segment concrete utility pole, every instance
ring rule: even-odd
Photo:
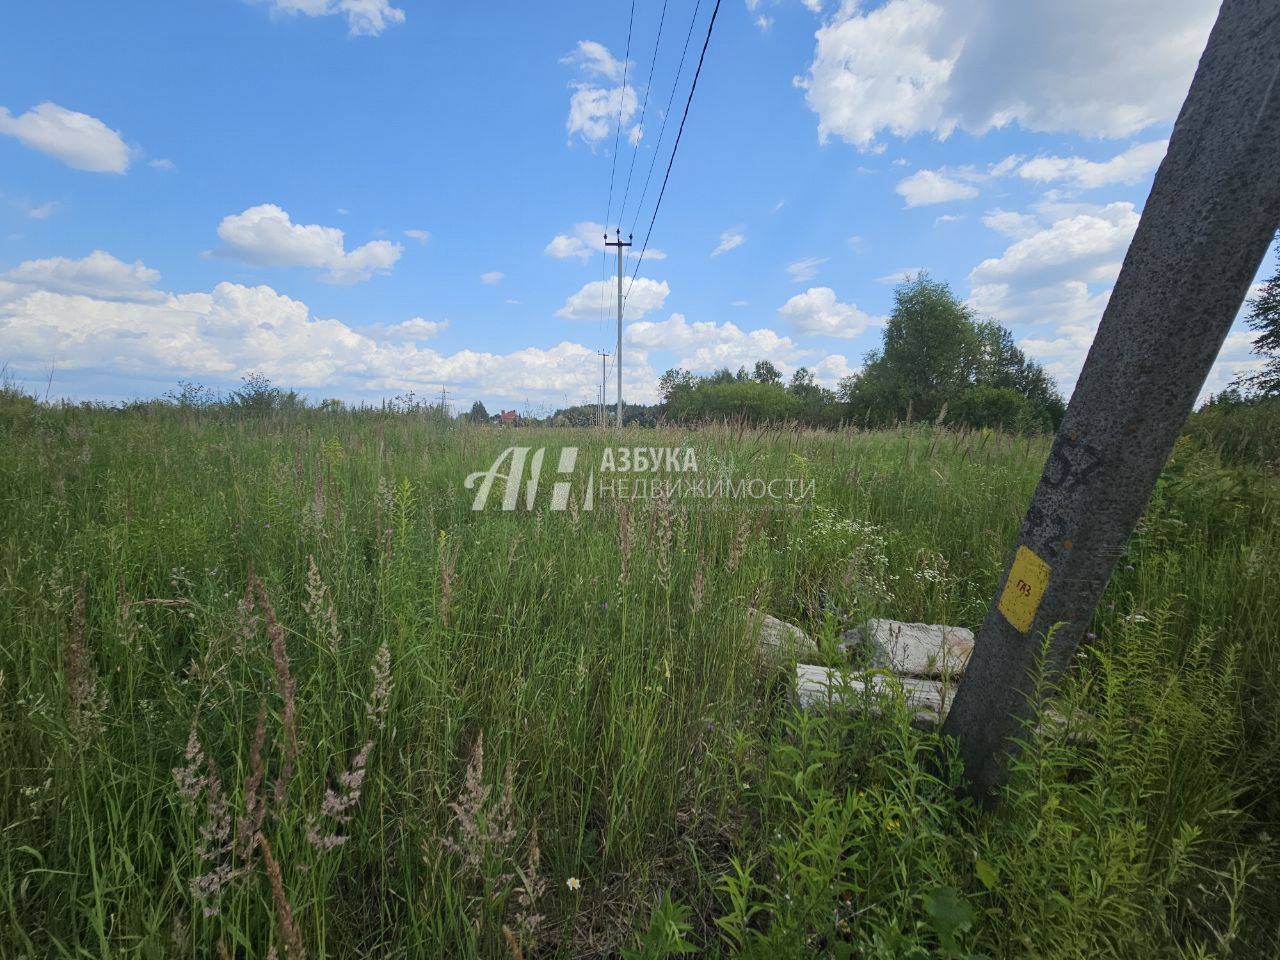
[[[1225,0],[1181,111],[1143,213],[1000,584],[978,636],[975,649],[943,730],[957,739],[972,794],[989,801],[1004,775],[1004,759],[1027,711],[1030,676],[1048,631],[1060,624],[1048,647],[1046,669],[1052,679],[1065,669],[1144,507],[1280,222],[1280,10],[1274,0]]]
[[[620,228],[615,231],[616,241],[609,241],[605,233],[605,247],[616,247],[618,252],[617,331],[617,339],[615,359],[617,370],[617,425],[620,429],[623,424],[622,365],[622,333],[623,299],[622,283],[623,277],[623,249],[632,245],[630,233],[628,242],[620,241]]]
[[[597,351],[601,357],[602,361],[602,377],[599,396],[598,413],[598,424],[603,428],[606,424],[606,381],[607,377],[606,360],[610,353],[603,351]]]

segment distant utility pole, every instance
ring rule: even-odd
[[[442,385],[440,405],[443,415],[448,416],[447,399],[447,388]]]
[[[606,392],[606,381],[607,377],[606,366],[606,359],[610,354],[604,351],[597,351],[601,357],[602,361],[602,377],[599,394],[598,415],[598,422],[601,427],[605,426],[606,422],[606,404],[605,400]]]
[[[629,234],[629,240],[624,242],[620,238],[620,228],[615,230],[616,241],[608,241],[607,232],[605,236],[605,247],[616,247],[618,260],[617,321],[617,341],[615,359],[617,370],[617,425],[620,429],[623,424],[622,363],[622,340],[623,294],[622,288],[623,272],[623,249],[631,246],[632,235]]]
[[[956,738],[971,794],[990,801],[1006,774],[1006,759],[1031,710],[1028,700],[1044,637],[1048,636],[1045,670],[1050,681],[1059,677],[1068,665],[1247,292],[1280,221],[1280,19],[1275,0],[1224,0],[1067,410],[977,640],[974,651],[943,730]]]

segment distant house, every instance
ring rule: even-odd
[[[518,422],[518,416],[516,410],[503,410],[500,414],[491,418],[492,423],[504,426],[515,426]]]

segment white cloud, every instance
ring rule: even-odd
[[[549,349],[527,348],[505,353],[463,350],[448,355],[418,344],[446,326],[417,318],[386,328],[354,329],[341,321],[314,317],[306,304],[278,293],[269,286],[250,287],[223,282],[207,292],[161,294],[146,302],[103,299],[95,296],[26,288],[0,303],[0,351],[18,377],[41,378],[55,357],[61,379],[107,375],[118,396],[134,396],[140,383],[171,384],[181,377],[229,387],[250,371],[259,371],[278,383],[317,395],[360,399],[414,391],[421,395],[437,394],[444,384],[454,396],[484,398],[486,402],[559,404],[594,396],[599,374],[599,358],[586,346],[565,341]],[[657,376],[638,355],[624,365],[628,398],[654,398]]]
[[[787,265],[786,270],[792,281],[797,283],[806,282],[814,278],[821,266],[827,262],[828,258],[811,257],[795,261]]]
[[[618,282],[616,276],[607,280],[590,282],[568,298],[562,308],[556,311],[557,316],[574,320],[589,319],[594,320],[599,318],[602,310],[615,311],[618,292]],[[638,320],[647,313],[661,308],[670,292],[667,281],[658,282],[648,278],[638,277],[633,283],[629,277],[623,277],[622,288],[625,302],[624,313],[626,317]]]
[[[68,109],[50,102],[44,102],[15,118],[5,107],[0,107],[0,134],[12,136],[25,145],[54,157],[72,168],[85,171],[124,174],[132,156],[120,134],[95,117]]]
[[[430,321],[420,317],[415,317],[394,325],[382,325],[376,324],[363,328],[360,332],[371,336],[380,341],[399,342],[419,342],[431,339],[448,329],[450,325],[449,320],[437,321]]]
[[[54,201],[50,201],[34,207],[28,211],[28,215],[33,219],[42,220],[48,219],[56,213],[60,206],[58,202]]]
[[[254,264],[268,266],[296,266],[318,268],[326,271],[322,279],[332,283],[349,284],[369,279],[376,273],[387,273],[398,260],[402,252],[401,244],[382,240],[372,241],[349,251],[345,251],[343,230],[335,227],[294,224],[284,210],[273,204],[262,204],[222,219],[217,231],[222,244],[217,252]]]
[[[556,234],[544,248],[544,254],[560,259],[576,258],[585,260],[606,250],[605,243],[606,229],[603,224],[591,221],[575,223],[570,234]],[[646,260],[664,260],[667,256],[664,251],[650,247],[644,254]],[[627,248],[626,257],[633,258],[639,256],[639,246]],[[610,247],[611,256],[617,255]]]
[[[430,240],[431,236],[429,231],[421,229],[407,229],[403,231],[404,236],[415,240],[421,244],[425,244]],[[340,210],[339,212],[344,214],[348,211]]]
[[[126,263],[98,249],[79,261],[61,257],[26,261],[4,274],[3,279],[17,286],[18,290],[41,290],[57,294],[90,296],[101,300],[148,301],[163,299],[163,295],[154,288],[160,277],[159,272],[144,265],[142,261]]]
[[[1108,204],[1096,213],[1081,214],[1057,221],[1050,226],[1016,241],[999,257],[985,260],[972,270],[970,278],[975,285],[1011,282],[1036,283],[1064,279],[1078,279],[1090,282],[1108,282],[1116,276],[1125,251],[1139,221],[1139,214],[1130,202]]]
[[[171,160],[163,158],[157,158],[148,161],[148,165],[154,169],[167,173],[176,171],[176,166]]]
[[[742,227],[732,228],[721,233],[719,244],[713,251],[711,256],[715,257],[741,246],[745,241],[745,233]]]
[[[983,218],[984,225],[997,232],[1015,239],[1022,239],[1030,236],[1039,231],[1040,227],[1036,217],[1026,214],[1003,210],[998,208],[988,212]]]
[[[483,273],[480,277],[483,284],[490,285],[496,285],[504,279],[505,274],[498,271],[491,271]]]
[[[639,104],[633,84],[623,84],[625,65],[612,56],[607,47],[595,41],[580,41],[574,52],[560,59],[562,63],[574,65],[589,79],[569,83],[574,92],[571,97],[566,127],[570,140],[576,134],[590,145],[605,139],[620,125],[627,126],[638,110]],[[608,88],[597,84],[600,79],[617,85]]]
[[[972,186],[952,179],[941,172],[927,169],[918,171],[898,182],[894,190],[905,199],[907,208],[947,202],[975,197],[979,191]]]
[[[1218,8],[1217,0],[1080,0],[1070,3],[1036,0],[1020,3],[992,3],[987,0],[891,0],[869,11],[855,0],[849,0],[818,30],[814,58],[806,77],[795,79],[818,117],[821,140],[836,136],[862,149],[873,149],[882,131],[901,137],[927,132],[944,139],[958,127],[976,135],[1016,122],[1028,130],[1117,138],[1176,117]]]
[[[347,17],[349,33],[353,36],[376,36],[382,33],[389,25],[403,23],[405,19],[404,11],[391,5],[390,0],[263,0],[270,6],[272,13],[290,15],[299,14],[313,17],[342,14]]]
[[[1020,177],[1038,182],[1065,181],[1082,190],[1112,184],[1134,185],[1144,180],[1162,161],[1168,146],[1167,139],[1137,145],[1106,161],[1098,162],[1076,157],[1039,156],[1020,165],[1017,172]]]
[[[683,314],[675,313],[663,322],[634,322],[625,328],[624,334],[628,344],[646,350],[669,351],[678,357],[674,365],[699,373],[727,367],[734,370],[741,366],[750,366],[760,359],[768,358],[787,371],[809,354],[792,340],[767,328],[745,332],[732,323],[699,322],[689,323]]]
[[[969,304],[981,315],[992,317],[1022,336],[1019,345],[1067,388],[1073,383],[1091,343],[1140,215],[1130,203],[1114,203],[1060,218],[1047,226],[1038,227],[1032,218],[1000,211],[988,216],[988,225],[1016,238],[1001,256],[984,260],[971,271]]]
[[[584,40],[579,42],[574,52],[562,58],[560,62],[565,64],[576,65],[587,75],[599,77],[605,80],[617,83],[622,80],[624,67],[623,62],[613,57],[608,48],[596,41]]]
[[[840,354],[833,354],[825,357],[810,368],[819,384],[832,389],[838,387],[840,381],[856,373],[860,372],[861,368],[851,368],[846,357]]]
[[[543,250],[546,255],[561,259],[576,257],[584,260],[604,250],[604,235],[607,229],[601,224],[591,221],[574,224],[572,235],[556,234]]]
[[[883,324],[883,318],[872,317],[853,304],[838,303],[834,291],[828,287],[815,287],[792,297],[778,310],[779,314],[790,322],[800,333],[845,338],[856,337],[870,327]]]

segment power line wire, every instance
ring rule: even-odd
[[[611,158],[611,172],[606,214],[604,225],[607,240],[607,230],[612,212],[612,198],[616,176],[617,152],[627,85],[626,81],[629,64],[629,54],[634,20],[635,0],[631,0],[626,47],[624,54],[622,84],[619,93],[619,107],[615,133],[615,144]],[[602,262],[601,297],[599,317],[599,331],[603,331],[608,268],[606,247],[602,246]]]
[[[642,248],[624,298],[624,305],[640,269],[664,194],[689,112],[714,26],[720,5],[721,0],[716,1],[691,86],[669,161]]]
[[[643,136],[644,122],[658,54],[660,47],[668,0],[664,0],[654,46],[654,50],[645,93],[636,130]],[[624,195],[618,218],[620,223],[624,219],[634,167],[640,144],[638,137],[633,145],[633,151],[628,173]]]
[[[701,0],[696,0],[695,7],[692,15],[676,73],[671,89],[658,136],[647,172],[644,186],[630,232],[634,234],[650,183],[662,142],[674,99],[687,55],[689,45],[700,7]]]
[[[629,66],[629,55],[634,17],[635,0],[631,1],[627,40],[623,64],[622,84],[619,91],[619,101],[618,118],[615,131],[615,144],[612,157],[610,185],[605,224],[607,230],[612,212],[612,197],[616,172],[617,153],[627,86],[627,74]]]

